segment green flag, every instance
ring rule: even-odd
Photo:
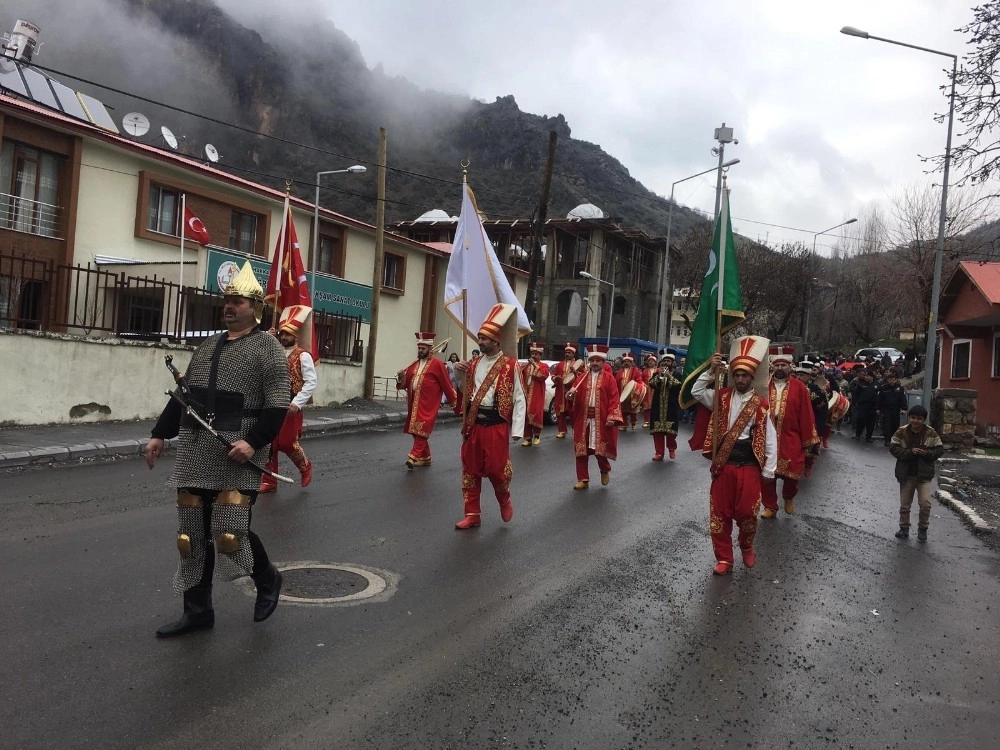
[[[728,189],[723,191],[722,205],[716,225],[708,266],[702,286],[698,310],[692,329],[684,372],[684,380],[680,396],[680,403],[683,408],[689,408],[697,402],[691,395],[691,387],[700,374],[708,368],[710,359],[718,350],[721,336],[744,321],[743,304],[735,253],[735,247],[730,218]]]

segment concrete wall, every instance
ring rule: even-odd
[[[72,336],[0,329],[0,360],[4,365],[1,377],[3,398],[0,402],[0,424],[27,425],[145,419],[157,417],[166,402],[164,392],[174,384],[164,364],[164,355],[173,355],[175,366],[184,372],[194,347],[168,344],[126,342],[110,339],[89,339]],[[363,395],[363,367],[358,364],[321,362],[318,366],[319,385],[313,399],[316,405],[324,406]]]

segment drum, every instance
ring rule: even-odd
[[[629,381],[622,389],[620,395],[620,403],[623,404],[630,403],[629,400],[637,384],[636,381]]]
[[[563,375],[563,385],[570,385],[585,365],[581,359],[577,359],[571,364],[573,365],[567,367]]]
[[[629,401],[630,407],[632,412],[641,411],[644,407],[644,402],[646,398],[648,387],[645,383],[633,381],[635,387],[633,389]]]
[[[849,401],[846,396],[838,392],[831,395],[828,403],[829,413],[829,419],[835,422],[841,420],[845,415],[849,407]]]

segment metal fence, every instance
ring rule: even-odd
[[[60,264],[0,253],[0,327],[29,329],[85,336],[118,337],[123,339],[196,343],[222,329],[223,293],[181,285],[158,277],[133,276],[85,266]],[[315,312],[314,331],[322,359],[362,361],[361,317]],[[272,313],[266,308],[263,323],[269,325]]]

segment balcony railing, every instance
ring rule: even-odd
[[[0,192],[0,228],[59,239],[59,234],[61,207]]]
[[[91,267],[71,266],[0,253],[0,327],[29,329],[78,335],[139,340],[196,343],[224,328],[222,323],[223,293],[181,286],[175,282],[156,277],[138,277]],[[362,361],[361,317],[317,312],[314,316],[314,332],[319,345],[321,359]],[[265,310],[263,325],[270,325],[270,310]]]

